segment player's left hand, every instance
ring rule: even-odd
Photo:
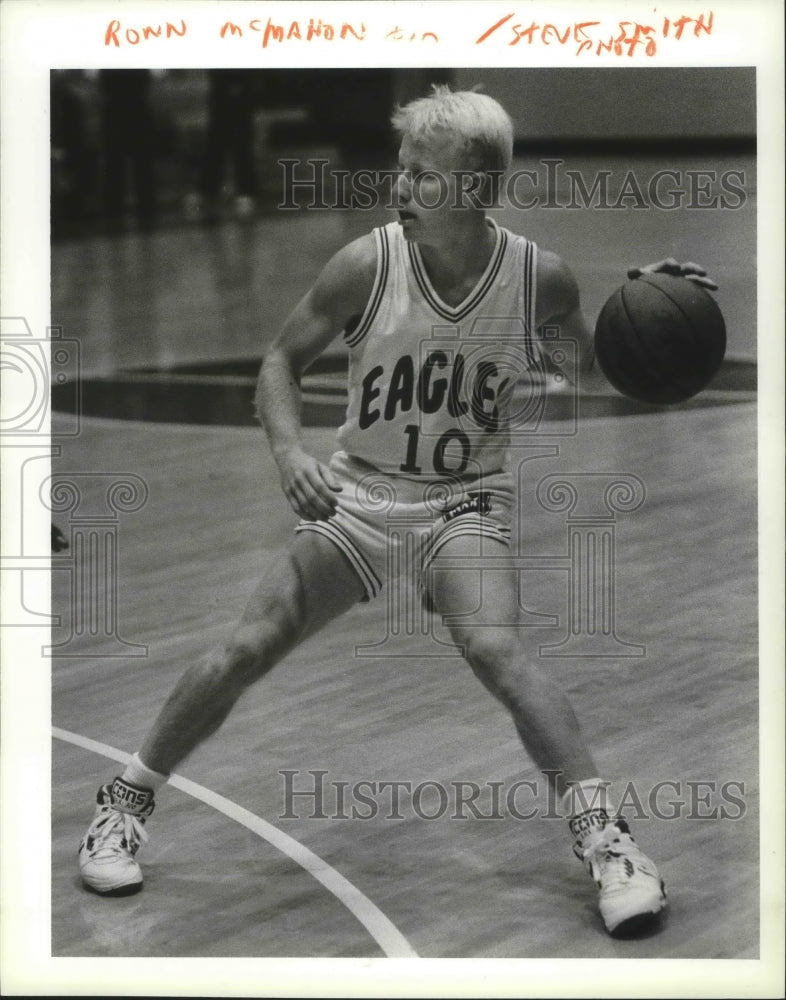
[[[631,268],[627,272],[627,278],[634,279],[645,273],[664,273],[680,277],[684,277],[694,283],[710,290],[717,290],[718,286],[707,274],[706,269],[693,262],[680,263],[675,258],[669,257],[658,262],[640,267]]]

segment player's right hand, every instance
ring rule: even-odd
[[[289,453],[280,463],[281,483],[283,491],[293,510],[302,518],[314,520],[326,520],[335,515],[337,504],[336,493],[341,492],[342,488],[328,467],[303,451]]]

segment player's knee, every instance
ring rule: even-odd
[[[242,689],[260,678],[277,662],[282,645],[282,638],[275,626],[267,625],[241,625],[236,628],[219,657],[219,668],[231,686]]]
[[[495,685],[506,684],[508,679],[518,674],[521,667],[521,650],[519,642],[513,630],[503,629],[479,629],[468,630],[462,641],[464,655],[475,673],[482,679]]]
[[[512,711],[520,710],[527,700],[531,685],[530,666],[526,661],[518,639],[512,631],[495,632],[479,629],[464,645],[464,654],[475,675],[489,692]]]

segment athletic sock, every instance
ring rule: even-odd
[[[577,843],[582,844],[596,831],[602,830],[612,817],[614,811],[610,803],[608,791],[610,783],[599,778],[591,778],[578,782],[571,783],[563,797],[562,802],[571,832]]]
[[[168,781],[168,776],[152,770],[143,763],[136,752],[132,757],[121,776],[122,780],[139,788],[148,789],[155,792]]]

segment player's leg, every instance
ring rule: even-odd
[[[224,647],[190,668],[177,685],[162,709],[138,755],[149,769],[167,774],[202,741],[219,727],[242,692],[269,670],[306,635],[317,630],[358,602],[364,593],[360,579],[335,545],[312,531],[296,534],[291,545],[276,557],[252,596],[241,619]]]
[[[533,659],[524,656],[518,628],[512,624],[518,617],[517,579],[513,566],[479,572],[479,538],[460,535],[444,545],[431,564],[427,583],[435,610],[449,619],[467,618],[467,624],[455,620],[449,626],[451,635],[478,678],[490,692],[508,708],[523,744],[538,767],[547,773],[561,795],[567,791],[569,783],[581,781],[595,775],[597,771],[573,710],[565,694]],[[507,556],[507,547],[489,538],[483,538],[483,551],[490,555]]]
[[[360,579],[334,543],[313,532],[300,532],[268,568],[225,646],[191,666],[182,676],[154,722],[138,754],[134,756],[122,775],[99,790],[96,815],[80,847],[80,867],[84,883],[96,892],[118,895],[139,891],[143,879],[134,855],[145,838],[144,822],[153,810],[154,792],[182,760],[221,725],[244,690],[267,673],[292,647],[358,602],[366,593]]]
[[[623,820],[612,821],[613,811],[607,799],[606,783],[601,780],[567,697],[535,661],[525,655],[515,624],[518,614],[518,583],[513,565],[480,573],[478,566],[479,538],[459,534],[444,545],[430,564],[426,584],[435,610],[447,618],[452,637],[482,683],[508,708],[523,744],[538,767],[546,773],[563,798],[567,818],[576,841],[574,849],[600,888],[600,910],[609,933],[626,935],[647,929],[665,906],[665,892],[656,866],[636,846]],[[508,548],[502,543],[483,537],[483,552],[505,557]]]

